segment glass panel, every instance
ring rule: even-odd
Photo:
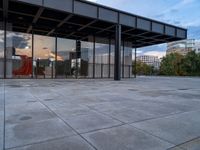
[[[34,55],[33,59],[34,71],[34,77],[39,78],[53,78],[55,75],[55,61],[56,57],[55,52],[55,38],[51,37],[36,35],[34,35]]]
[[[79,73],[79,75],[82,79],[82,77],[91,78],[93,77],[93,44],[92,42],[88,42],[82,41],[81,44],[81,61]]]
[[[132,72],[132,65],[131,67],[132,63],[132,48],[128,47],[125,47],[124,50],[124,77],[130,77]]]
[[[32,36],[29,34],[7,31],[7,36],[6,55],[6,77],[9,78],[31,78],[32,74]]]
[[[76,52],[75,54],[76,45],[76,41],[74,40],[59,38],[57,40],[57,59],[56,76],[58,78],[70,78],[75,77],[76,57]]]
[[[2,30],[0,30],[0,78],[3,78],[4,76],[4,31]]]
[[[111,49],[110,60],[110,77],[113,78],[114,76],[114,69],[115,55],[115,50],[114,41],[112,41]]]
[[[98,78],[108,78],[109,72],[109,44],[105,44],[96,43],[95,58],[95,77]],[[106,43],[108,43],[108,42],[107,38],[106,41],[105,39]]]

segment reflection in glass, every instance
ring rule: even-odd
[[[91,78],[93,77],[93,44],[94,43],[90,42],[81,41],[81,57],[80,61],[81,59],[80,69],[79,73],[80,77],[84,77]]]
[[[34,49],[33,53],[34,55],[33,59],[34,63],[34,76],[37,78],[53,78],[55,75],[55,62],[56,58],[55,51],[55,38],[51,37],[36,35],[34,35]]]
[[[76,41],[74,40],[59,38],[57,40],[57,55],[56,72],[56,77],[59,78],[66,78],[75,77],[76,73]]]
[[[6,56],[6,77],[9,78],[31,78],[32,72],[32,39],[30,34],[21,33],[15,32],[7,31]]]
[[[110,77],[113,78],[114,76],[114,66],[115,58],[114,60],[115,56],[115,49],[114,42],[113,40],[111,47],[110,61]]]
[[[7,78],[31,78],[32,76],[36,78],[93,78],[93,68],[95,65],[95,78],[114,78],[115,50],[114,42],[112,39],[109,47],[109,40],[101,38],[96,38],[95,49],[95,57],[93,51],[94,46],[93,39],[87,39],[91,42],[80,41],[80,49],[76,49],[77,45],[75,40],[65,39],[61,38],[57,38],[57,40],[53,37],[44,36],[38,35],[34,35],[33,40],[31,34],[29,34],[7,31],[7,38],[6,53],[7,57],[6,62],[6,74]],[[121,49],[121,61],[123,72],[122,77],[130,77],[132,72],[132,49],[130,43],[125,43],[125,47]],[[3,78],[4,72],[4,34],[3,30],[0,30],[0,78]],[[34,46],[32,49],[32,39],[34,42]],[[94,56],[95,58],[95,62],[93,62]],[[56,45],[56,40],[57,42],[57,48]]]
[[[130,43],[126,43],[126,46],[124,48],[124,77],[126,78],[131,76],[132,72],[132,51],[131,44]],[[128,46],[130,47],[127,47]]]
[[[96,43],[95,58],[95,77],[98,78],[108,78],[109,74],[109,44]],[[108,39],[102,39],[104,40],[103,43],[108,43]]]

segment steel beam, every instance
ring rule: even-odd
[[[116,25],[115,34],[115,58],[114,73],[114,80],[121,80],[121,25],[119,24]]]
[[[38,11],[37,12],[37,13],[34,18],[32,22],[32,25],[28,27],[30,28],[27,29],[27,33],[31,33],[30,32],[32,29],[34,24],[36,24],[38,20],[42,13],[43,13],[44,9],[43,7],[40,7]]]
[[[47,36],[48,36],[54,32],[56,31],[56,29],[60,27],[65,23],[71,18],[74,16],[71,14],[69,15],[62,21],[56,26],[57,27],[53,29],[49,32],[48,32]]]

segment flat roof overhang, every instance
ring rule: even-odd
[[[80,40],[87,40],[87,36],[94,35],[106,38],[115,38],[116,25],[119,24],[121,25],[121,36],[122,40],[133,43],[132,47],[136,48],[169,42],[186,39],[187,37],[187,30],[179,27],[164,23],[139,16],[100,5],[93,3],[81,0],[2,0],[0,3],[0,15],[1,15],[7,18],[7,22],[12,23],[12,31],[27,33],[33,33],[41,35],[54,36],[65,38]],[[4,20],[2,17],[0,21]]]

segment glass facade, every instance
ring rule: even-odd
[[[63,38],[59,38],[34,34],[29,34],[17,32],[7,31],[6,34],[6,67],[4,70],[4,31],[0,29],[0,78],[4,78],[4,73],[6,70],[6,78],[36,78],[40,79],[45,78],[107,78],[114,78],[114,72],[115,44],[114,40],[104,39],[100,38],[96,38],[96,42],[94,43],[92,38],[87,41],[79,41]],[[132,73],[132,49],[126,43],[126,46],[121,48],[121,52],[122,78],[131,77]]]

